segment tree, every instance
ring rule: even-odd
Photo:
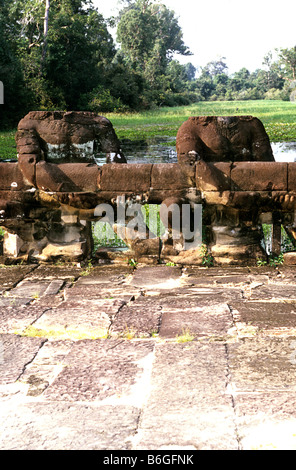
[[[217,60],[209,62],[205,67],[205,71],[207,71],[210,75],[214,77],[217,75],[226,74],[228,69],[228,67],[226,63],[223,61],[225,61],[225,57],[222,57]]]
[[[47,40],[48,30],[49,18],[50,0],[45,0],[45,8],[44,25],[44,29],[43,40],[44,38],[43,44],[42,63],[42,67],[44,63],[46,58],[47,46]]]
[[[290,49],[277,49],[279,56],[279,61],[284,67],[284,71],[285,73],[284,78],[285,78],[292,81],[296,79],[296,46],[295,46]]]
[[[215,85],[213,81],[213,78],[209,72],[207,68],[201,68],[201,73],[197,80],[197,88],[203,100],[209,100],[212,94],[214,93],[215,89]]]
[[[63,0],[59,6],[55,5],[55,10],[48,33],[47,59],[44,68],[44,76],[48,82],[48,91],[52,100],[57,94],[61,103],[65,103],[65,108],[77,109],[80,95],[89,92],[103,81],[104,69],[112,59],[115,53],[114,45],[103,18],[92,6],[83,10],[83,2],[74,2]],[[59,104],[53,101],[54,105]]]
[[[164,5],[154,3],[150,0],[137,0],[130,2],[128,6],[124,8],[120,15],[117,30],[117,39],[121,46],[121,49],[126,58],[127,63],[135,70],[141,71],[148,82],[153,85],[157,77],[165,73],[167,66],[172,59],[173,54],[178,53],[184,55],[189,55],[190,53],[183,41],[182,32],[175,14]]]
[[[112,37],[108,31],[107,24],[90,0],[21,0],[15,1],[9,0],[9,22],[12,28],[13,46],[22,68],[26,85],[35,98],[34,108],[68,108],[77,109],[80,95],[87,93],[104,82],[105,71],[114,57],[115,49]]]
[[[14,39],[15,25],[11,21],[10,12],[10,8],[13,2],[9,0],[0,0],[0,79],[4,85],[4,104],[0,104],[0,128],[9,127],[16,124],[24,112],[29,109],[31,102],[31,97],[26,87],[21,61],[18,56],[16,44]]]
[[[185,69],[188,82],[194,80],[196,73],[197,70],[196,67],[194,67],[192,63],[188,62],[190,63],[185,64]]]

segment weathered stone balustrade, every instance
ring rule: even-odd
[[[184,264],[201,264],[205,257],[205,251],[189,243],[186,237],[194,226],[196,205],[202,206],[203,241],[215,264],[249,264],[266,257],[263,241],[262,223],[273,224],[273,252],[278,253],[280,249],[281,226],[283,225],[294,243],[296,236],[295,208],[296,204],[296,163],[276,163],[274,159],[268,136],[261,122],[251,116],[205,117],[190,117],[178,130],[176,141],[178,164],[127,164],[111,122],[101,116],[86,112],[30,112],[19,124],[16,136],[18,155],[18,163],[0,163],[0,225],[5,228],[3,251],[5,257],[33,261],[47,261],[61,257],[73,260],[86,259],[91,255],[93,246],[91,224],[103,217],[124,240],[129,249],[128,255],[139,260],[168,261]],[[147,226],[131,231],[127,218],[122,231],[122,220],[118,217],[123,199],[126,208],[133,202],[160,205],[160,216],[166,227],[165,236],[151,235]],[[182,219],[186,205],[191,211],[187,226],[181,226],[177,238],[174,223],[176,214]],[[113,259],[120,254],[100,251],[99,256]],[[112,215],[97,210],[101,204],[112,208]],[[100,166],[96,163],[104,153],[107,164]]]
[[[270,223],[276,226],[283,225],[294,238],[296,232],[294,217],[296,205],[296,163],[258,162],[211,163],[200,160],[192,165],[168,164],[107,164],[99,167],[95,164],[83,163],[68,163],[56,164],[43,161],[29,163],[25,175],[17,163],[0,163],[0,208],[1,224],[7,231],[4,241],[4,255],[10,257],[29,258],[44,261],[59,256],[77,259],[89,256],[91,252],[91,221],[100,220],[95,214],[96,207],[103,203],[115,204],[117,197],[122,196],[149,204],[203,204],[203,222],[208,242],[208,248],[217,264],[241,264],[252,263],[263,257],[261,223]],[[136,257],[146,256],[183,263],[201,264],[202,259],[199,250],[186,251],[171,244],[153,240],[137,240],[129,244]]]

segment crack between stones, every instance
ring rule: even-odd
[[[20,379],[25,372],[28,365],[32,364],[35,359],[44,345],[48,340],[47,338],[42,338],[42,343],[39,348],[36,352],[31,359],[31,360],[24,364],[21,372],[15,381],[16,382]]]
[[[146,394],[145,398],[142,403],[142,406],[138,408],[139,410],[137,419],[136,428],[133,435],[130,440],[131,446],[131,450],[137,450],[139,444],[141,440],[141,435],[142,429],[141,429],[144,412],[148,402],[151,394],[152,384],[152,380],[153,366],[155,361],[156,355],[156,349],[157,345],[154,343],[153,351],[151,353],[151,358],[148,371],[146,368],[146,372],[149,376],[149,385]],[[145,373],[145,370],[142,372]]]
[[[36,270],[39,266],[38,265],[33,267],[32,268],[28,273],[24,274],[24,276],[16,282],[10,287],[4,290],[4,292],[8,292],[15,288],[22,282],[26,279],[26,277]]]
[[[230,363],[229,358],[229,350],[228,345],[226,342],[224,345],[227,364],[226,369],[226,384],[225,389],[227,394],[230,396],[232,405],[233,415],[233,420],[234,426],[235,436],[237,443],[237,450],[242,450],[242,446],[241,441],[239,434],[239,430],[237,422],[237,411],[236,406],[235,397],[232,390],[231,379]]]

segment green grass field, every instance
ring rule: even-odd
[[[260,100],[255,101],[233,101],[225,102],[221,101],[209,102],[201,102],[188,106],[176,107],[170,108],[166,107],[156,110],[139,113],[127,114],[116,114],[112,113],[106,115],[112,122],[120,139],[141,140],[145,140],[157,136],[175,136],[180,125],[191,116],[197,116],[214,115],[218,116],[229,115],[250,115],[258,117],[263,123],[272,142],[292,141],[296,141],[296,104],[291,102]]]
[[[296,141],[296,104],[291,102],[262,100],[255,101],[233,101],[225,102],[221,101],[209,102],[200,102],[189,106],[175,107],[171,108],[167,107],[140,113],[131,113],[123,114],[107,113],[106,117],[110,119],[120,139],[128,139],[132,141],[144,140],[148,141],[154,137],[161,136],[168,136],[172,137],[176,136],[177,131],[181,124],[190,116],[207,115],[252,115],[258,117],[263,123],[272,143],[273,142]],[[14,137],[16,130],[0,132],[0,159],[16,158],[16,149]]]

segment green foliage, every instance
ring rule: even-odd
[[[87,110],[98,113],[104,112],[102,113],[111,112],[124,112],[128,110],[127,106],[126,106],[121,102],[120,98],[115,98],[111,93],[109,89],[105,88],[100,84],[97,88],[92,90],[92,91],[81,96],[79,102],[79,108]]]
[[[16,145],[15,138],[15,131],[2,131],[0,134],[0,160],[11,159],[16,159],[17,157]]]
[[[277,267],[278,265],[282,265],[284,262],[283,252],[278,255],[273,255],[268,257],[268,261],[260,259],[257,260],[257,266],[261,267],[264,266]]]
[[[136,268],[138,263],[137,262],[135,259],[132,258],[128,260],[129,267],[130,266],[134,268]]]
[[[117,236],[112,229],[110,225],[105,222],[100,222],[100,221],[92,224],[92,233],[94,244],[94,254],[98,249],[99,247],[122,248],[126,248],[126,245],[122,239]]]
[[[148,0],[135,0],[122,10],[117,27],[117,39],[121,46],[121,50],[124,56],[125,65],[143,76],[142,105],[148,107],[153,103],[157,105],[166,105],[171,101],[170,105],[182,103],[172,102],[174,94],[182,92],[186,83],[193,75],[193,65],[189,68],[171,60],[174,53],[189,55],[189,51],[183,42],[182,31],[173,12],[164,5]]]
[[[216,116],[239,115],[253,115],[258,117],[263,123],[271,141],[273,142],[292,141],[296,141],[295,105],[291,102],[270,100],[251,100],[249,101],[224,101],[206,102],[204,101],[186,106],[173,107],[163,107],[143,112],[118,114],[114,113],[107,114],[107,116],[112,122],[120,139],[139,140],[147,140],[157,136],[176,136],[178,128],[189,116],[200,115]]]
[[[89,275],[94,268],[93,267],[91,260],[90,260],[85,268],[81,271],[80,275],[82,276],[86,276]]]
[[[182,328],[182,332],[176,336],[176,339],[177,343],[183,343],[190,342],[194,341],[195,337],[188,327],[186,328]]]
[[[155,0],[129,0],[125,1],[117,19],[112,20],[112,26],[117,26],[117,37],[119,45],[115,44],[108,29],[111,22],[104,19],[91,0],[50,0],[48,31],[44,33],[45,17],[45,0],[0,0],[0,79],[4,84],[5,104],[0,106],[0,128],[11,128],[31,109],[90,110],[97,113],[125,113],[129,111],[155,109],[159,107],[189,106],[195,103],[228,101],[273,100],[296,100],[296,46],[290,49],[280,49],[275,61],[270,51],[263,59],[263,68],[250,73],[245,67],[229,76],[226,58],[222,57],[197,70],[189,61],[185,66],[173,59],[175,53],[189,57],[190,52],[184,43],[182,30],[174,12]],[[276,133],[280,131],[282,121],[272,123]]]
[[[280,255],[274,256],[269,257],[269,265],[273,267],[277,267],[278,265],[282,265],[284,261],[283,253],[278,254]]]
[[[208,251],[208,249],[206,244],[202,244],[200,250],[201,251],[202,263],[203,265],[208,267],[213,266],[213,258]]]

